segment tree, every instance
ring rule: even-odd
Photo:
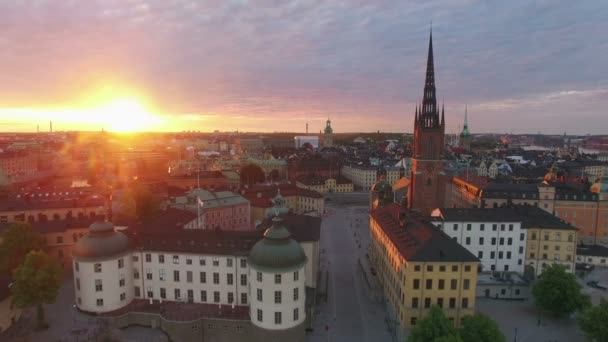
[[[30,224],[24,223],[12,223],[7,230],[2,233],[0,248],[0,272],[5,273],[9,273],[21,265],[26,256],[30,251],[43,248],[44,242],[40,235],[33,230]]]
[[[254,184],[264,182],[266,178],[264,173],[262,169],[258,166],[254,164],[247,164],[241,168],[240,173],[240,178],[241,184],[246,184],[250,186]]]
[[[448,341],[458,341],[458,334],[452,323],[447,319],[440,307],[433,305],[425,317],[419,320],[416,325],[412,329],[407,341],[410,342]]]
[[[608,301],[601,297],[600,303],[594,307],[589,307],[581,313],[578,318],[578,325],[590,341],[603,342],[608,342]]]
[[[160,201],[152,194],[147,185],[138,182],[134,182],[122,194],[119,203],[119,213],[117,216],[121,216],[130,219],[136,219],[140,221],[144,221],[155,216],[160,207]]]
[[[462,341],[467,342],[505,342],[506,338],[499,328],[495,321],[484,315],[479,313],[472,315],[468,315],[462,318],[461,325],[459,332]]]
[[[556,315],[568,315],[577,310],[585,308],[589,303],[589,298],[581,293],[581,287],[576,280],[574,274],[566,272],[566,268],[563,265],[555,264],[545,268],[543,272],[533,286],[532,292],[536,305],[540,308]]]
[[[37,312],[37,316],[38,328],[42,329],[46,327],[43,304],[51,304],[55,302],[61,283],[61,267],[57,261],[40,250],[28,252],[22,265],[17,268],[13,274],[14,281],[11,288],[13,304],[21,308],[36,306]]]

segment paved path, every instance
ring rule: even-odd
[[[315,318],[315,331],[307,336],[308,341],[391,341],[385,321],[385,314],[382,306],[373,300],[370,289],[365,280],[358,264],[358,258],[364,258],[367,248],[366,241],[360,240],[363,231],[368,237],[368,219],[366,207],[352,207],[330,206],[334,214],[325,217],[322,224],[321,241],[321,249],[326,250],[322,255],[322,270],[329,270],[328,304],[320,304],[320,311]]]

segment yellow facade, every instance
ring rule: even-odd
[[[320,193],[336,192],[338,193],[351,192],[355,191],[352,182],[346,183],[337,183],[335,178],[327,178],[324,183],[314,184],[306,184],[302,182],[298,181],[296,182],[296,186],[303,189],[312,190],[316,191]]]
[[[577,233],[575,229],[570,230],[562,229],[538,228],[527,228],[527,235],[525,261],[526,266],[533,267],[535,275],[540,275],[545,267],[555,264],[560,264],[565,266],[568,272],[574,272],[576,256]]]
[[[409,329],[415,325],[418,320],[424,317],[432,305],[440,306],[448,319],[458,326],[465,315],[474,314],[476,301],[477,269],[480,262],[453,262],[447,261],[435,262],[407,261],[376,221],[370,216],[371,241],[370,246],[370,260],[376,269],[378,279],[381,284],[384,296],[388,301],[396,319],[402,328]]]

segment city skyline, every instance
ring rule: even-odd
[[[0,131],[33,131],[53,120],[57,130],[148,130],[179,131],[186,130],[293,131],[304,131],[305,124],[310,123],[310,133],[322,129],[329,115],[336,132],[412,132],[415,104],[420,100],[426,60],[426,42],[432,18],[438,92],[446,108],[446,133],[455,134],[463,124],[465,103],[468,107],[470,131],[475,134],[484,132],[600,134],[603,126],[595,124],[608,104],[608,82],[601,56],[608,54],[608,39],[596,33],[607,29],[608,6],[600,2],[529,4],[522,2],[492,5],[473,1],[404,4],[389,1],[366,3],[329,3],[263,2],[253,5],[141,1],[135,1],[123,6],[101,3],[83,5],[78,3],[0,4],[0,17],[5,24],[0,63]],[[136,110],[132,124],[121,123],[123,110]]]

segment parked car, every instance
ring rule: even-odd
[[[585,263],[576,263],[575,268],[577,270],[579,270],[590,271],[594,269],[594,265]]]
[[[608,290],[608,285],[603,284],[598,282],[599,281],[590,281],[586,283],[588,284],[587,285],[593,288],[599,289],[602,290]]]

